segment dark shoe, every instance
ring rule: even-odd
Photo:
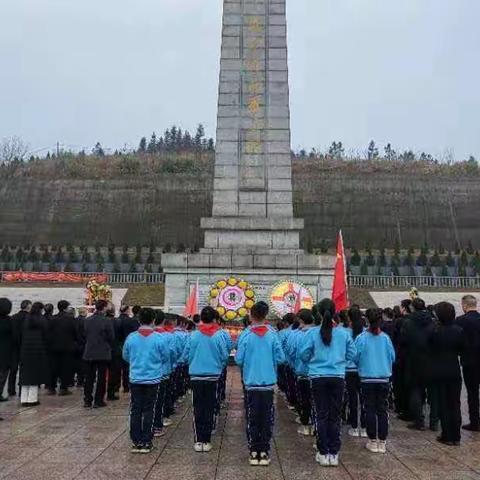
[[[15,397],[17,395],[16,391],[9,391],[8,394],[9,397]]]
[[[47,392],[47,395],[52,396],[56,395],[56,390],[50,390],[50,388]]]
[[[109,401],[117,401],[121,399],[118,396],[114,395],[112,396],[108,396],[107,399]]]
[[[473,425],[469,424],[462,426],[462,429],[467,431],[474,432],[480,432],[480,426]]]
[[[430,431],[434,432],[438,432],[439,430],[439,425],[437,424],[431,424],[429,428],[430,430]]]
[[[65,396],[72,395],[72,392],[70,390],[66,389],[64,390],[60,390],[60,391],[58,395],[61,396]]]
[[[424,431],[426,430],[424,425],[422,424],[418,424],[415,423],[407,425],[407,428],[411,430]]]
[[[403,413],[402,413],[398,415],[397,418],[402,421],[409,422],[413,420],[413,419],[410,415]]]
[[[101,403],[97,403],[93,405],[93,408],[102,408],[107,407],[107,404],[104,402]]]
[[[7,402],[9,399],[5,397],[1,396],[0,397],[0,402]]]
[[[84,408],[92,408],[92,403],[88,402],[84,402]]]
[[[460,444],[460,442],[450,441],[445,439],[441,437],[438,437],[437,440],[440,443],[444,444],[444,445],[453,447],[461,445]]]

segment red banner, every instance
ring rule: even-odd
[[[99,283],[106,283],[108,279],[107,274],[96,275],[92,275],[76,273],[58,272],[4,272],[2,278],[4,282],[44,282],[67,283],[85,283],[91,280],[95,280]]]

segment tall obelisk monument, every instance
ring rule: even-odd
[[[286,14],[286,0],[224,0],[223,24],[217,126],[214,192],[212,218],[202,220],[202,226],[205,230],[205,247],[213,249],[238,249],[256,251],[265,250],[299,249],[299,233],[303,228],[303,221],[293,219],[291,158],[290,153],[290,125]]]
[[[258,299],[268,300],[268,290],[278,280],[294,279],[309,287],[316,298],[329,293],[334,258],[307,254],[300,248],[300,234],[304,227],[304,220],[293,218],[291,150],[287,43],[286,0],[224,0],[222,40],[218,102],[217,129],[212,217],[202,219],[201,225],[205,233],[205,247],[197,254],[170,254],[162,256],[162,266],[166,276],[166,303],[177,312],[182,308],[192,286],[198,279],[203,290],[226,275],[236,275],[250,282],[255,288]]]

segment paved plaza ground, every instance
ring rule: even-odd
[[[187,401],[179,410],[173,426],[169,428],[167,436],[155,441],[156,448],[151,455],[132,455],[129,451],[130,443],[127,430],[128,412],[128,396],[123,395],[121,400],[102,410],[83,410],[80,390],[70,397],[42,397],[40,406],[33,409],[22,408],[14,401],[0,404],[0,413],[5,419],[0,425],[0,478],[12,480],[54,480],[59,479],[100,480],[106,479],[193,480],[251,480],[302,480],[306,479],[347,480],[353,479],[370,480],[457,480],[480,479],[480,434],[464,434],[461,447],[449,448],[438,444],[433,432],[413,433],[407,430],[404,424],[394,420],[387,455],[374,455],[364,449],[365,440],[348,439],[345,433],[340,468],[320,468],[314,461],[313,439],[301,437],[296,433],[297,426],[294,415],[288,411],[282,398],[277,397],[277,420],[270,468],[249,467],[247,459],[242,393],[238,369],[230,368],[228,384],[228,408],[223,411],[217,434],[213,442],[214,450],[208,454],[193,453],[192,446],[191,408]]]

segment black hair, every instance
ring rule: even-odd
[[[196,325],[193,321],[189,320],[187,320],[186,326],[186,330],[189,332],[194,330],[196,329]]]
[[[424,311],[426,308],[425,302],[420,298],[415,298],[412,302],[412,306],[415,311]]]
[[[129,305],[121,305],[120,309],[120,313],[126,313],[128,311],[129,307]]]
[[[242,322],[243,327],[245,328],[249,327],[251,323],[250,317],[249,315],[245,315],[247,316],[243,317]]]
[[[154,321],[156,317],[155,311],[153,309],[149,308],[142,308],[139,313],[139,323],[142,325],[151,325]]]
[[[320,333],[322,341],[326,346],[330,346],[332,339],[333,333],[333,317],[335,313],[335,304],[331,299],[325,298],[317,304],[318,312],[322,319]]]
[[[314,317],[315,321],[315,325],[317,326],[321,325],[322,321],[322,318],[319,312],[317,304],[312,307],[312,314]]]
[[[62,300],[58,302],[57,307],[59,312],[63,312],[67,310],[70,305],[70,303],[69,302],[65,300]]]
[[[286,326],[283,320],[282,319],[278,319],[276,323],[276,327],[278,331],[280,331],[286,328]]]
[[[409,313],[413,313],[412,306],[412,300],[408,299],[405,299],[401,301],[401,307],[407,311]]]
[[[337,314],[338,322],[339,323],[340,323],[344,326],[342,327],[348,328],[349,326],[348,310],[343,310]]]
[[[201,319],[199,314],[195,314],[192,319],[194,324],[199,324]]]
[[[200,315],[201,319],[201,321],[205,324],[210,324],[214,322],[216,318],[216,310],[213,308],[209,306],[203,308]]]
[[[447,302],[439,302],[434,308],[435,312],[440,324],[445,325],[451,324],[455,321],[456,315],[455,307],[451,303]]]
[[[266,318],[269,312],[269,307],[267,303],[263,301],[259,301],[254,305],[253,306],[251,310],[251,314],[255,319],[262,320]]]
[[[301,309],[297,314],[299,319],[306,325],[311,325],[313,324],[315,320],[311,310],[305,309]]]
[[[10,300],[6,298],[0,298],[0,316],[4,316],[3,317],[7,316],[11,313],[12,309],[12,304]]]
[[[105,300],[101,299],[102,300],[97,300],[95,303],[95,309],[100,312],[102,312],[107,308],[108,304],[109,303]]]
[[[394,312],[392,308],[386,307],[388,308],[383,309],[383,312],[384,316],[391,320],[393,320],[395,316]]]
[[[20,305],[20,309],[22,310],[26,310],[29,306],[32,306],[32,301],[30,300],[23,300]]]
[[[134,305],[136,306],[133,306],[132,311],[133,315],[138,315],[142,307],[138,305]]]
[[[399,306],[397,305],[393,307],[393,312],[395,321],[401,317],[401,311]]]
[[[379,308],[370,309],[367,316],[369,323],[369,332],[375,335],[379,335],[381,332],[381,328],[383,317],[383,310]]]
[[[160,309],[155,311],[155,325],[161,325],[165,320],[165,313]]]
[[[364,325],[362,311],[358,308],[351,307],[348,312],[348,315],[351,325],[353,336],[354,339],[358,337],[363,331]]]
[[[32,316],[35,315],[41,315],[43,310],[44,310],[44,304],[40,302],[36,302],[32,304],[32,307],[30,313]]]
[[[283,316],[283,322],[288,325],[290,326],[294,323],[295,319],[295,314],[291,313],[287,313],[287,314]]]
[[[49,303],[44,305],[44,314],[47,315],[52,315],[54,310],[54,308],[53,304]]]

